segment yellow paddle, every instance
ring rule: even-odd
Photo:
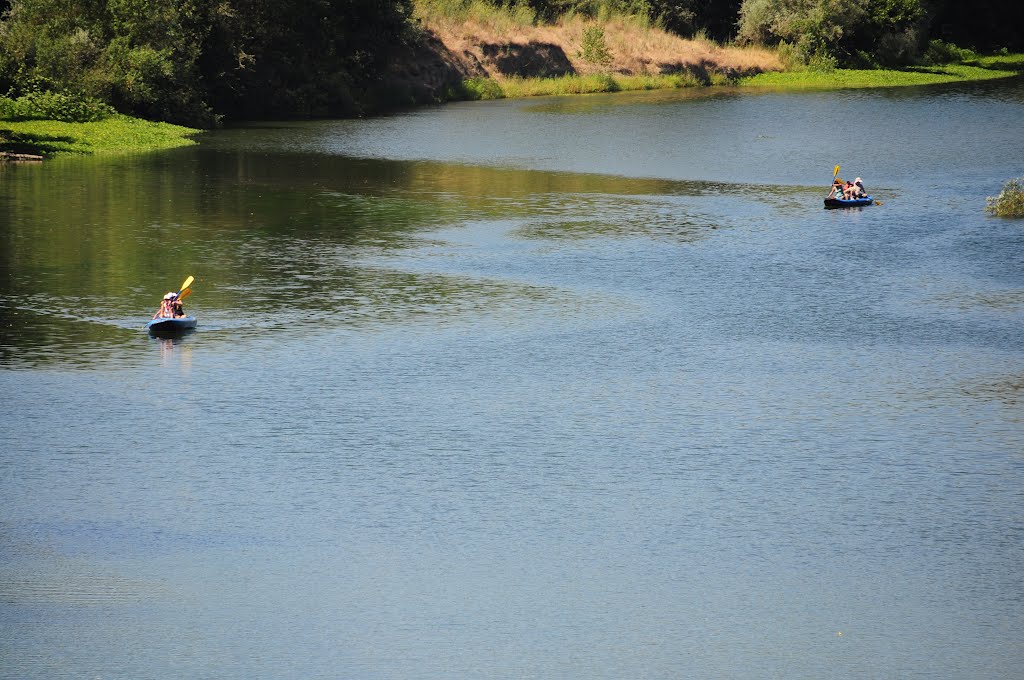
[[[833,195],[832,191],[834,190],[835,180],[838,175],[840,169],[840,165],[836,165],[834,169],[833,181],[830,185],[830,189],[829,198]]]
[[[180,287],[178,295],[180,296],[181,292],[188,288],[194,281],[194,277],[190,275],[185,280]]]
[[[192,292],[192,288],[187,288],[180,292],[177,297],[177,300],[180,301],[184,299],[189,296]]]

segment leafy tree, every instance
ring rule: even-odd
[[[408,0],[237,0],[232,5],[233,13],[218,24],[213,40],[206,46],[203,72],[212,83],[211,95],[216,108],[234,116],[329,115],[360,113],[360,101],[366,101],[386,63],[387,49],[405,40],[411,6]]]
[[[832,59],[844,64],[879,64],[892,65],[911,62],[921,51],[925,43],[926,14],[920,0],[743,0],[740,10],[738,41],[742,43],[777,44],[784,42],[794,47],[799,57],[806,63]]]
[[[205,29],[202,21],[189,21],[188,16],[200,3],[195,0],[13,0],[0,28],[0,80],[18,93],[40,90],[65,91],[109,102],[119,110],[158,120],[171,120],[201,125],[210,123],[213,117],[196,85],[196,44],[201,41]]]
[[[411,0],[84,0],[1,0],[8,9],[0,18],[0,88],[14,96],[37,90],[52,90],[99,98],[121,111],[147,118],[196,125],[211,125],[216,119],[214,112],[242,117],[338,114],[360,112],[359,103],[371,100],[389,48],[405,39]]]

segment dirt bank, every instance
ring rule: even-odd
[[[683,39],[653,27],[646,27],[624,20],[602,22],[606,58],[602,64],[583,58],[584,32],[595,22],[574,17],[552,25],[513,26],[473,20],[458,22],[441,19],[420,19],[420,40],[402,47],[395,53],[387,78],[391,87],[396,87],[402,98],[412,98],[417,101],[442,100],[465,78],[489,78],[499,81],[510,78],[539,78],[611,72],[626,75],[649,75],[687,73],[709,83],[712,74],[734,77],[779,70],[783,67],[774,52],[766,49],[724,47],[710,41]]]

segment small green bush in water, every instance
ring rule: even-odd
[[[1024,218],[1024,177],[1009,180],[1004,186],[999,195],[995,197],[988,197],[986,210],[995,216]]]

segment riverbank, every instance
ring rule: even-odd
[[[1002,65],[953,64],[929,67],[912,67],[902,70],[875,70],[837,69],[830,71],[771,71],[747,76],[733,77],[713,70],[701,75],[690,72],[656,75],[638,75],[618,73],[607,73],[587,75],[568,75],[552,78],[534,78],[510,77],[499,79],[469,78],[464,83],[466,99],[490,99],[664,89],[722,85],[792,91],[807,90],[830,90],[935,85],[948,83],[1000,79],[1019,75],[1024,69],[1024,55],[1010,55],[997,58]]]
[[[763,48],[726,47],[702,38],[687,40],[629,18],[613,18],[601,24],[573,16],[554,25],[536,26],[525,18],[517,23],[516,14],[456,18],[421,14],[422,40],[396,54],[382,82],[386,83],[380,110],[405,108],[425,103],[729,85],[778,90],[823,90],[857,88],[915,86],[1003,78],[1024,74],[1024,53],[973,58],[965,63],[914,67],[898,70],[785,70],[777,52]],[[0,121],[0,155],[25,154],[48,156],[63,153],[97,154],[148,151],[195,144],[201,130],[114,114],[100,121],[75,123],[46,120]]]
[[[443,0],[416,0],[415,9],[423,42],[435,57],[432,68],[421,68],[430,59],[398,57],[391,78],[398,90],[433,90],[437,101],[490,99],[723,85],[791,90],[908,86],[1003,78],[1024,72],[1024,53],[971,59],[961,63],[886,70],[835,69],[828,71],[789,68],[776,48],[724,46],[699,36],[689,39],[670,34],[640,17],[614,16],[599,21],[570,14],[548,24],[536,22],[534,14],[522,4],[514,9],[498,9],[486,3],[450,3]],[[403,86],[403,81],[417,81]]]
[[[421,0],[415,4],[415,19],[420,27],[418,44],[394,55],[386,79],[397,93],[410,101],[433,97],[435,102],[634,90],[660,89],[733,83],[743,77],[785,69],[776,49],[727,46],[699,36],[689,39],[672,34],[637,16],[610,16],[599,21],[570,13],[551,23],[537,22],[531,10],[523,4],[511,10],[496,8],[486,3],[461,4],[454,8],[440,0]]]

